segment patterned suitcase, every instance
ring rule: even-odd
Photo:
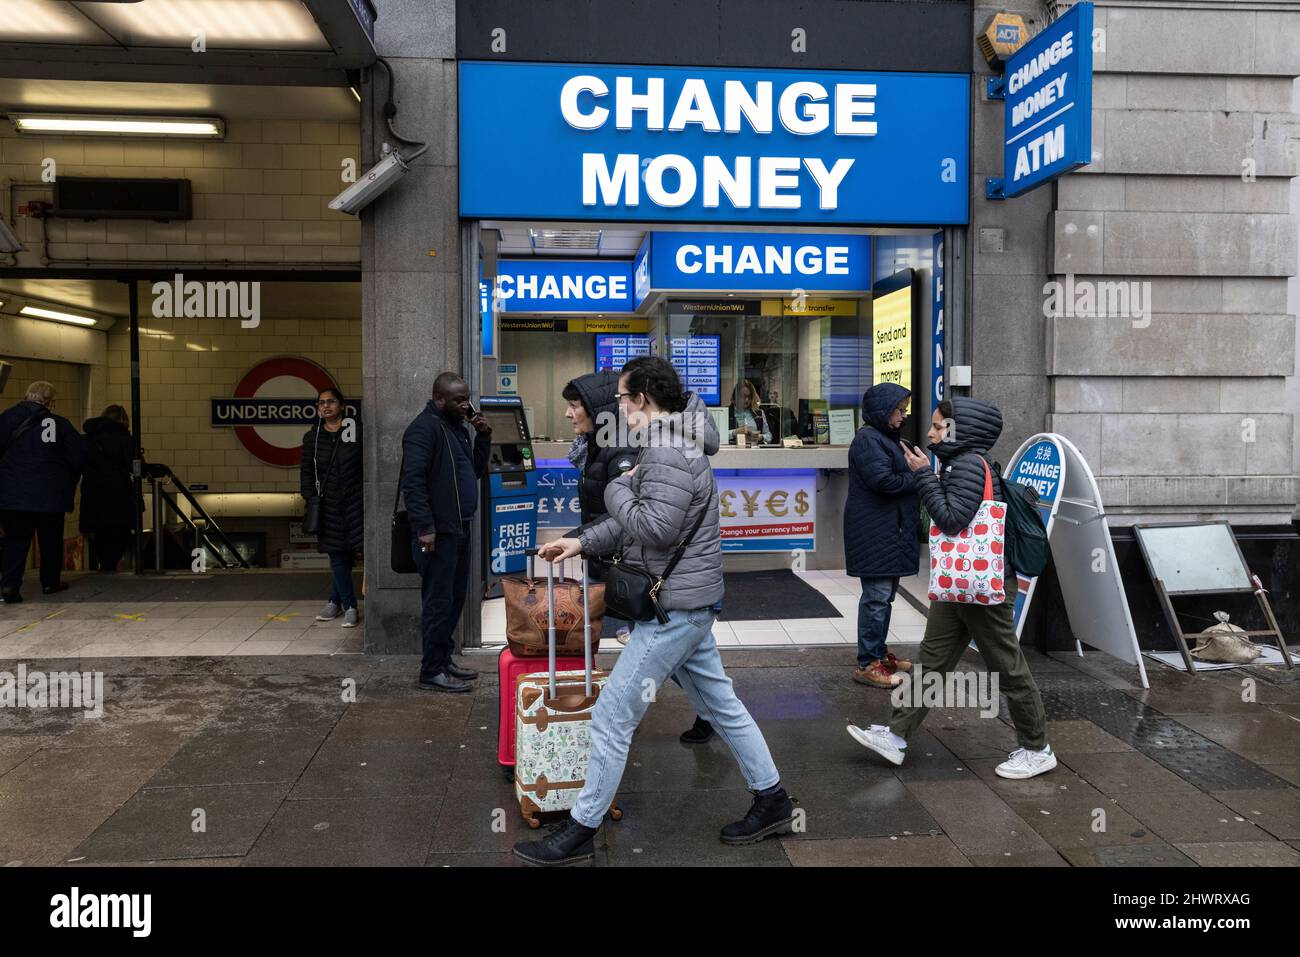
[[[584,670],[557,671],[553,614],[548,622],[548,672],[537,674],[521,674],[516,678],[515,791],[523,818],[534,828],[540,826],[539,814],[571,809],[583,785],[591,747],[590,731],[592,712],[609,675],[592,669],[591,627],[587,590],[584,586]],[[553,596],[553,571],[547,562],[548,606]],[[609,813],[614,820],[622,818],[615,802]],[[582,581],[587,582],[587,568],[583,560]]]

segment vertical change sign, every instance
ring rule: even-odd
[[[1093,3],[1081,1],[1027,42],[1008,62],[1003,76],[990,78],[988,90],[989,99],[1004,99],[1004,178],[990,178],[985,185],[989,199],[1002,199],[1022,194],[1092,161],[1092,61]]]

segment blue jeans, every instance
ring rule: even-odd
[[[329,601],[340,606],[345,610],[355,608],[357,604],[352,576],[354,561],[354,552],[333,552],[329,553],[332,582],[332,588]]]
[[[781,780],[761,731],[733,690],[731,681],[726,675],[711,631],[717,613],[711,608],[670,611],[668,624],[639,621],[595,705],[591,729],[592,748],[584,786],[570,815],[578,822],[593,829],[600,824],[614,798],[625,767],[632,735],[649,706],[648,699],[660,692],[667,678],[675,675],[697,713],[711,723],[733,753],[751,790],[773,788]]]
[[[896,594],[900,578],[861,578],[862,592],[859,603],[858,622],[858,666],[864,669],[874,662],[885,658],[893,600]]]

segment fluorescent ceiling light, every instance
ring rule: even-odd
[[[93,326],[97,324],[97,319],[63,312],[25,304],[19,312],[23,315],[63,322],[86,326]]]
[[[355,86],[349,86],[349,89],[359,104],[361,102],[361,98],[359,92]]]
[[[19,133],[164,137],[193,137],[219,139],[224,137],[224,121],[218,117],[198,117],[130,115],[54,114],[10,113],[10,117]]]

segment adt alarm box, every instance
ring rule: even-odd
[[[537,475],[531,440],[521,398],[516,396],[482,396],[480,408],[492,429],[492,443],[486,480],[491,517],[484,552],[487,567],[484,577],[490,592],[500,576],[525,571],[536,546],[538,496]]]

